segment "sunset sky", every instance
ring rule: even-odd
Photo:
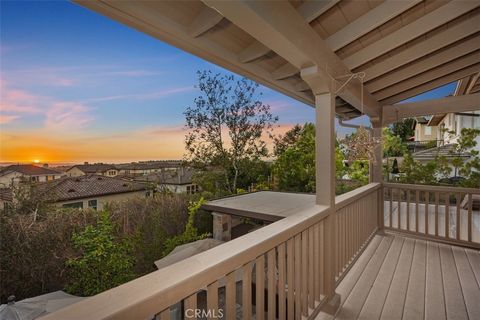
[[[227,71],[164,43],[69,2],[55,1],[1,1],[1,18],[0,149],[0,162],[28,162],[71,163],[87,161],[118,162],[159,159],[180,159],[184,151],[183,142],[185,133],[183,112],[199,93],[195,87],[197,70],[209,69],[223,72]],[[314,110],[310,107],[266,88],[262,87],[264,103],[271,105],[273,113],[280,118],[278,132],[283,132],[295,124],[314,121]],[[439,97],[451,94],[455,85],[451,84],[415,99]]]

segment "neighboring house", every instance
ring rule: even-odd
[[[464,158],[466,160],[470,158],[470,155],[466,153],[457,154],[453,154],[454,149],[456,144],[448,144],[442,146],[428,149],[416,152],[412,154],[413,159],[423,162],[434,160],[439,156],[442,156],[448,159],[456,157]]]
[[[63,207],[80,208],[92,208],[98,210],[102,210],[108,202],[113,202],[124,201],[128,199],[150,196],[151,192],[148,189],[146,184],[138,182],[121,180],[121,179],[96,175],[85,175],[76,177],[66,177],[53,181],[37,185],[37,192],[43,192],[48,199],[58,205]]]
[[[199,192],[199,186],[193,182],[193,176],[195,172],[193,169],[182,167],[175,171],[164,171],[162,172],[134,178],[135,181],[139,181],[147,183],[154,184],[157,191],[170,191],[176,193],[184,193],[193,194]]]
[[[113,165],[109,164],[98,163],[94,164],[90,164],[86,162],[82,165],[75,165],[70,168],[66,172],[68,176],[73,177],[93,174],[111,177],[115,177],[119,174],[119,170]]]
[[[174,171],[179,169],[182,165],[182,161],[176,160],[166,160],[164,161],[154,161],[136,162],[124,164],[117,165],[117,170],[118,168],[120,174],[128,176],[143,175],[160,172],[167,171]]]
[[[63,175],[63,173],[50,169],[49,169],[47,165],[43,166],[39,166],[28,164],[23,165],[12,165],[5,167],[0,170],[0,187],[7,187],[13,184],[17,184],[21,182],[43,182],[58,179]]]
[[[417,142],[429,141],[433,141],[437,140],[437,133],[438,129],[437,126],[435,126],[429,125],[429,119],[425,117],[416,117],[414,123],[414,141]]]
[[[437,140],[443,140],[447,144],[452,144],[457,143],[459,137],[462,129],[466,128],[471,129],[480,129],[480,109],[479,111],[456,113],[452,113],[436,115],[431,118],[429,122],[429,125],[438,127],[437,134]],[[477,139],[477,150],[480,151],[480,135]]]

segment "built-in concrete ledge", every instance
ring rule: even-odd
[[[260,191],[252,193],[243,194],[216,200],[210,201],[203,205],[202,209],[214,212],[217,214],[224,214],[261,220],[268,222],[274,222],[299,212],[304,209],[315,206],[315,194],[292,193],[268,191]]]

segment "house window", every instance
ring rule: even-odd
[[[429,126],[425,126],[425,130],[424,134],[428,136],[430,136],[432,134],[432,130],[430,129],[433,129]]]
[[[76,208],[83,209],[83,202],[73,202],[75,203],[71,203],[63,204],[62,207],[67,208]]]
[[[89,200],[88,203],[88,207],[93,209],[96,210],[97,210],[97,200],[95,199],[91,200]]]

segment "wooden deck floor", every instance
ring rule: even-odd
[[[480,251],[388,234],[384,236],[377,235],[371,242],[345,277],[337,287],[337,293],[341,295],[341,306],[335,317],[321,312],[316,319],[429,319],[435,320],[448,319],[480,319]]]

